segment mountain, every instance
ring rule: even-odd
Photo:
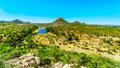
[[[0,23],[15,23],[19,24],[26,23],[31,23],[29,22],[25,22],[18,19],[14,19],[16,20],[8,21],[2,21],[4,20],[0,21]]]
[[[5,23],[9,21],[7,21],[1,20],[0,23]]]
[[[76,24],[80,24],[80,22],[79,21],[75,21],[72,23]]]
[[[16,19],[9,22],[18,23],[22,23],[24,22],[18,19]]]
[[[7,22],[5,21],[0,21],[1,22]]]
[[[65,25],[69,23],[61,17],[57,19],[53,22],[53,24],[58,25]]]

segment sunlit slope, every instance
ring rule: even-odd
[[[12,66],[13,67],[15,67],[14,64],[12,65],[5,63],[9,61],[18,59],[21,56],[25,54],[31,53],[33,54],[40,59],[40,63],[39,65],[35,63],[31,66],[43,67],[47,68],[59,62],[61,62],[64,64],[62,65],[69,64],[74,64],[74,67],[72,68],[80,68],[81,66],[89,68],[109,68],[115,68],[119,67],[120,63],[119,62],[119,38],[118,36],[106,35],[98,35],[94,33],[90,32],[88,32],[89,30],[89,28],[94,28],[94,29],[99,26],[89,26],[84,24],[75,23],[75,24],[59,25],[49,24],[45,25],[21,24],[1,24],[1,36],[2,42],[0,48],[0,67],[3,68],[3,67],[8,68]],[[48,34],[38,34],[38,33],[40,29],[38,28],[41,28],[46,27],[47,33]],[[24,41],[24,44],[21,43],[21,41]],[[119,29],[117,28],[113,28],[117,30]],[[33,61],[27,61],[28,63]],[[87,30],[82,30],[85,29]],[[9,30],[8,32],[6,31]],[[111,60],[114,59],[116,60]],[[30,68],[29,64],[28,65]]]
[[[16,46],[15,47],[18,45],[19,45],[19,44],[24,38],[25,37],[29,34],[36,28],[38,28],[36,26],[28,24],[21,24],[7,23],[2,23],[4,24],[0,24],[0,44],[2,44],[4,42],[3,46],[4,45]]]
[[[118,60],[120,59],[119,54],[120,56],[120,28],[114,27],[98,26],[89,25],[81,24],[68,24],[70,25],[65,25],[49,27],[46,28],[48,32],[48,34],[43,35],[37,34],[39,35],[34,35],[33,37],[33,41],[38,44],[39,44],[56,45],[60,47],[61,49],[70,51],[81,52],[89,54],[89,53],[105,56],[113,59]]]

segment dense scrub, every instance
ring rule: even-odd
[[[52,36],[48,38],[50,38],[54,40],[49,40],[50,42],[53,41],[53,42],[57,41],[57,43],[60,43],[55,45],[71,45],[71,44],[74,46],[70,46],[71,50],[73,49],[71,47],[75,48],[73,50],[76,48],[79,50],[76,50],[77,52],[81,50],[81,49],[85,50],[89,52],[91,51],[91,52],[96,54],[100,54],[104,55],[106,53],[110,55],[110,57],[118,57],[120,52],[120,42],[119,44],[120,38],[120,29],[119,27],[105,26],[97,26],[93,25],[79,24],[68,24],[70,25],[54,26],[48,27],[46,28],[48,32],[52,33],[52,34],[56,35],[53,39]],[[117,60],[119,59],[114,58]]]
[[[62,50],[57,46],[52,46],[48,45],[38,44],[34,43],[32,39],[29,38],[31,38],[35,35],[30,35],[26,38],[26,42],[27,40],[29,45],[28,46],[27,48],[25,45],[25,48],[30,49],[28,48],[32,49],[32,53],[33,53],[40,58],[41,62],[40,66],[41,65],[43,65],[47,67],[47,66],[55,63],[58,62],[62,61],[64,64],[69,63],[67,64],[71,63],[76,64],[76,67],[74,68],[80,68],[80,66],[85,66],[89,68],[115,68],[119,67],[119,65],[120,63],[112,60],[108,58],[96,55],[91,54],[79,53],[74,52],[70,51],[66,51]],[[30,44],[33,43],[32,45]]]
[[[64,64],[68,63],[72,63],[76,65],[76,67],[74,68],[79,68],[81,66],[85,66],[89,68],[115,68],[119,67],[120,63],[118,62],[116,62],[108,58],[107,58],[100,56],[90,54],[90,55],[83,53],[76,53],[71,51],[67,52],[69,51],[65,51],[58,48],[60,47],[56,46],[51,46],[45,45],[39,44],[41,45],[36,45],[30,38],[31,38],[30,34],[27,38],[28,38],[27,41],[29,45],[23,45],[20,47],[16,48],[8,46],[9,47],[2,46],[0,50],[2,51],[0,52],[1,54],[0,58],[6,60],[15,58],[19,57],[19,56],[30,52],[33,53],[40,58],[41,62],[40,66],[44,66],[46,67],[51,65],[57,62],[61,62],[60,61],[64,63]],[[1,62],[1,65],[5,66],[4,65],[3,63],[5,62]],[[29,44],[32,42],[33,42],[33,44]]]
[[[38,26],[27,24],[18,24],[10,23],[12,24],[6,23],[4,23],[0,24],[0,65],[3,66],[1,65],[6,63],[3,61],[11,59],[16,58],[26,53],[28,53],[25,49],[17,48],[20,47],[22,46],[21,41],[23,41],[26,36],[27,38],[27,35],[32,34],[33,31],[38,28]]]
[[[41,58],[42,64],[50,64],[51,62],[51,64],[56,62],[61,61],[65,63],[69,63],[67,64],[71,63],[76,64],[76,68],[79,68],[81,66],[85,66],[89,68],[99,68],[97,67],[101,68],[105,68],[103,67],[108,68],[109,67],[110,68],[114,68],[119,67],[119,64],[107,58],[95,55],[89,55],[82,53],[77,53],[70,51],[72,52],[68,52],[61,50],[56,46],[52,47],[42,47],[38,49],[40,55],[37,55]]]
[[[114,61],[108,58],[92,54],[78,53],[70,51],[61,50],[58,46],[54,45],[55,46],[50,45],[38,44],[36,44],[32,38],[34,38],[32,37],[38,34],[32,32],[39,27],[37,27],[37,26],[25,24],[26,25],[22,24],[23,25],[19,24],[2,24],[1,26],[5,26],[1,28],[1,34],[2,34],[8,39],[3,39],[5,40],[3,44],[0,47],[0,67],[3,68],[7,66],[6,64],[5,66],[5,61],[12,59],[17,58],[24,54],[31,53],[32,53],[39,57],[41,62],[40,66],[44,66],[46,67],[55,63],[58,62],[62,61],[64,64],[68,63],[72,63],[76,65],[76,67],[74,68],[80,68],[80,66],[84,66],[90,68],[116,68],[120,67],[120,62]],[[103,29],[103,28],[107,30],[108,29],[112,27],[105,28],[107,27],[101,27],[85,25],[85,24],[78,25],[74,24],[70,24],[68,27],[68,25],[64,26],[60,26],[50,27],[47,26],[47,31],[57,35],[59,38],[59,36],[63,36],[67,38],[67,41],[76,40],[80,39],[79,38],[75,33],[85,34],[84,33],[90,34],[94,34],[98,35],[96,33],[101,32],[98,34],[102,35],[106,34],[101,30],[99,29]],[[23,40],[26,41],[26,44],[22,45],[19,43]],[[119,31],[119,28],[112,28],[118,31],[115,32]],[[97,27],[99,31],[97,32],[97,29],[94,29]],[[108,42],[106,40],[106,38],[104,42]],[[118,42],[119,44],[119,41],[115,41]],[[89,31],[92,30],[94,31]],[[105,32],[107,33],[106,30]],[[8,33],[7,31],[8,29]],[[109,31],[108,33],[110,33]]]
[[[47,28],[48,32],[51,32],[57,35],[61,35],[65,36],[63,35],[68,36],[68,35],[72,36],[76,34],[84,34],[85,33],[90,35],[93,34],[99,36],[106,36],[110,35],[108,36],[120,37],[120,28],[119,27],[105,26],[97,26],[93,25],[79,24],[68,24],[70,25],[65,25],[59,26],[49,27]]]
[[[37,26],[26,24],[1,24],[0,26],[1,30],[0,28],[0,34],[4,34],[2,35],[6,37],[6,39],[2,42],[5,42],[1,45],[6,46],[4,45],[14,46],[15,47],[20,45],[22,40],[24,40],[24,36],[25,37],[30,34],[36,29],[39,28]]]

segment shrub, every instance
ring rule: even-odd
[[[120,40],[117,40],[114,42],[119,43],[120,43]]]
[[[75,40],[78,40],[78,36],[76,34],[74,37]]]
[[[111,43],[109,42],[111,41],[105,38],[101,39],[103,40],[103,42],[107,43]]]
[[[4,66],[4,62],[0,59],[0,68],[6,68]]]
[[[68,41],[71,41],[72,39],[72,37],[70,35],[68,38]]]

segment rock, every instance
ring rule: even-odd
[[[75,66],[72,64],[66,64],[62,67],[65,68],[73,68]]]
[[[88,67],[81,66],[81,68],[86,68]]]
[[[55,63],[53,67],[54,68],[63,68],[62,65],[63,67],[63,63],[61,62],[57,62],[59,63]]]
[[[19,68],[17,67],[22,68],[32,67],[35,68],[33,67],[40,64],[40,61],[38,57],[36,57],[31,53],[24,55],[18,58],[7,61],[6,64],[7,64],[13,67],[14,68]]]
[[[65,64],[64,67],[62,62],[58,62],[57,64],[56,62],[52,68],[73,68],[75,66],[72,64]]]

